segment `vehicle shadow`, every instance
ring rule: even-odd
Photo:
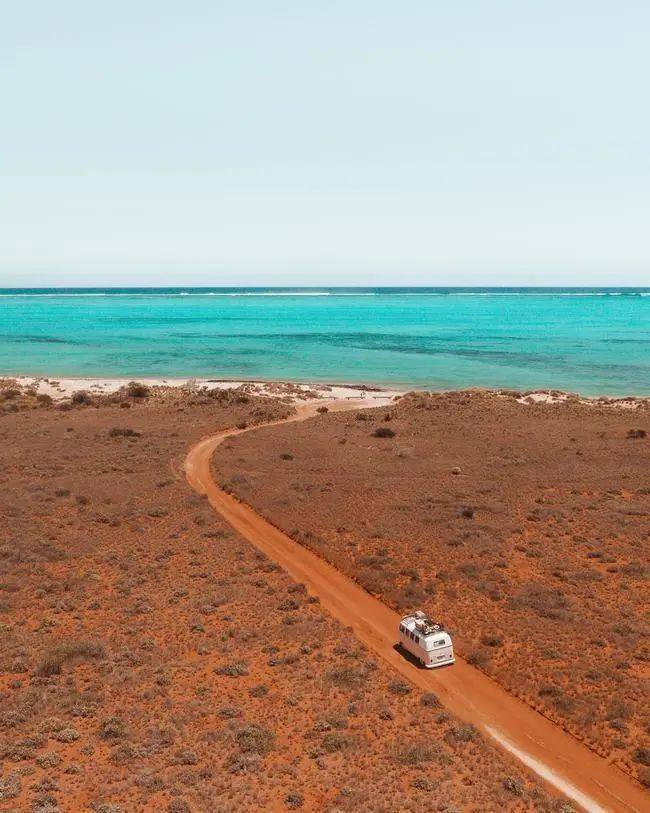
[[[432,669],[427,669],[418,658],[403,647],[400,643],[393,644],[393,650],[400,655],[403,659],[407,661],[416,668],[428,671],[435,671],[444,670],[453,665],[453,662],[441,664]]]
[[[426,669],[422,662],[411,653],[403,647],[400,643],[393,644],[393,650],[401,656],[413,666],[419,669]]]

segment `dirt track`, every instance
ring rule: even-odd
[[[248,430],[231,430],[206,438],[192,448],[186,460],[187,481],[197,492],[207,495],[211,504],[234,529],[286,570],[295,580],[304,583],[309,592],[319,597],[322,606],[343,623],[352,628],[360,640],[413,684],[425,690],[435,692],[446,707],[464,721],[471,723],[518,758],[538,775],[590,813],[605,811],[642,811],[647,809],[648,797],[639,785],[548,720],[502,689],[488,677],[458,658],[455,667],[430,671],[416,667],[394,647],[399,616],[329,564],[276,528],[250,508],[219,488],[211,476],[210,463],[215,448],[226,438]],[[315,405],[301,408],[290,420],[303,420],[315,414]],[[329,405],[330,409],[359,408],[359,402],[339,402]]]

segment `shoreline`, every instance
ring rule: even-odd
[[[97,395],[111,395],[134,380],[153,388],[158,387],[181,389],[192,391],[204,388],[208,390],[242,388],[251,394],[280,399],[289,399],[295,402],[307,402],[325,400],[362,400],[384,404],[406,393],[407,389],[385,388],[361,384],[355,385],[273,381],[250,379],[183,378],[143,377],[138,379],[117,377],[55,377],[22,375],[18,376],[0,376],[0,381],[15,381],[19,386],[37,389],[38,394],[48,394],[55,402],[71,397],[74,392],[85,390]]]
[[[471,387],[450,389],[427,389],[416,387],[389,387],[366,383],[349,384],[345,383],[297,382],[279,380],[163,377],[144,377],[135,379],[128,377],[55,377],[28,375],[0,375],[0,386],[5,382],[14,382],[21,387],[35,389],[38,394],[48,395],[55,401],[63,401],[79,391],[86,390],[91,394],[102,395],[112,395],[134,380],[149,387],[181,389],[190,391],[241,388],[250,394],[287,400],[296,403],[308,403],[326,399],[338,401],[353,400],[365,400],[370,405],[386,405],[409,392],[418,391],[442,394],[459,392],[496,395],[503,397],[514,397],[517,402],[527,405],[544,404],[578,403],[593,406],[609,406],[628,409],[635,409],[642,405],[650,404],[650,396],[610,396],[606,395],[590,396],[549,388],[522,391],[514,388]]]

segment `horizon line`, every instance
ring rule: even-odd
[[[507,289],[512,290],[620,290],[624,289],[635,290],[641,289],[650,290],[650,286],[640,285],[218,285],[198,284],[142,285],[126,285],[109,284],[105,285],[52,285],[0,286],[1,291],[73,290],[90,291],[110,289],[131,290],[168,290],[172,289],[187,290],[209,289],[214,290],[285,290],[289,291],[348,290],[482,290],[488,289],[499,290]]]

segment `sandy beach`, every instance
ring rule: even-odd
[[[390,388],[368,385],[308,383],[202,378],[146,378],[139,378],[137,382],[151,388],[169,388],[188,392],[239,389],[253,395],[282,399],[295,403],[308,403],[322,399],[347,401],[352,400],[363,400],[370,406],[384,405],[403,396],[409,388]],[[114,395],[127,386],[133,380],[128,378],[84,377],[53,378],[23,375],[4,377],[4,381],[15,381],[19,387],[32,389],[57,401],[69,400],[75,392],[86,391],[92,395]],[[545,389],[517,392],[512,390],[476,388],[467,392],[491,392],[510,398],[514,392],[517,402],[528,405],[545,404],[580,403],[586,405],[605,405],[625,409],[635,409],[650,401],[645,397],[630,396],[618,397],[608,396],[592,397],[551,389]]]
[[[405,390],[381,388],[363,385],[319,384],[216,379],[204,378],[141,378],[137,381],[148,387],[175,388],[190,392],[204,389],[208,391],[239,388],[248,393],[264,397],[283,398],[297,402],[308,402],[321,399],[344,400],[355,400],[362,399],[375,404],[382,404],[403,394]],[[20,387],[34,388],[38,393],[45,394],[58,401],[71,397],[75,392],[84,391],[99,395],[112,395],[129,384],[130,378],[52,378],[28,376],[18,376],[13,378]]]

